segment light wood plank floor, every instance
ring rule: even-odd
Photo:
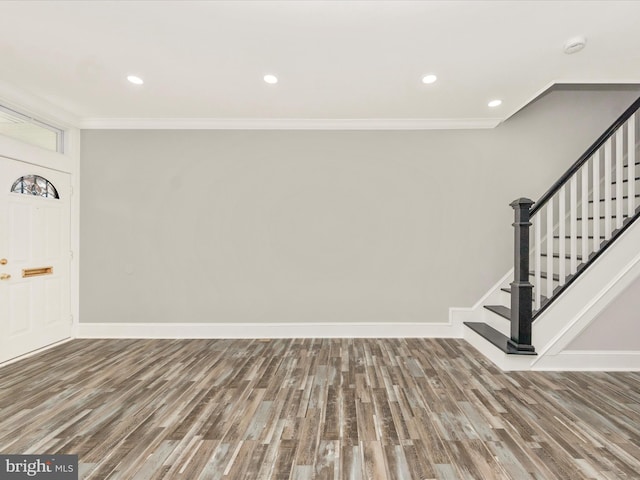
[[[80,455],[81,478],[102,479],[403,479],[605,479],[640,478],[640,373],[501,373],[461,339],[285,339],[271,340],[76,340],[0,369],[0,453],[59,453]]]

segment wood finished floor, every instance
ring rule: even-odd
[[[461,339],[285,339],[271,340],[76,340],[0,369],[0,454],[56,453],[79,454],[81,478],[100,479],[403,479],[601,479],[640,478],[640,373],[501,373]]]

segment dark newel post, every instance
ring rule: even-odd
[[[532,294],[533,286],[529,281],[529,244],[530,210],[534,202],[526,198],[520,198],[509,204],[513,207],[515,220],[513,224],[515,230],[514,273],[514,280],[511,284],[511,337],[509,341],[509,347],[520,352],[534,352],[535,350],[531,343],[532,339]]]

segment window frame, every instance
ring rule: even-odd
[[[65,154],[64,144],[65,137],[64,130],[60,129],[40,120],[0,104],[0,111],[19,120],[21,120],[54,133],[56,137],[56,150],[46,149],[61,154]]]
[[[46,178],[40,175],[36,174],[27,174],[17,178],[13,183],[10,192],[21,195],[26,195],[30,197],[35,197],[51,199],[55,199],[59,200],[60,196],[58,190],[53,183]],[[38,185],[37,179],[41,179],[45,181],[46,195],[26,192],[24,190],[25,179],[29,178],[30,176],[33,180],[33,184]],[[24,187],[19,191],[14,189],[20,184]]]

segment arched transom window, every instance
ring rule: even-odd
[[[54,185],[45,178],[38,175],[26,175],[19,178],[12,184],[11,192],[43,197],[50,198],[59,199],[59,195]]]

